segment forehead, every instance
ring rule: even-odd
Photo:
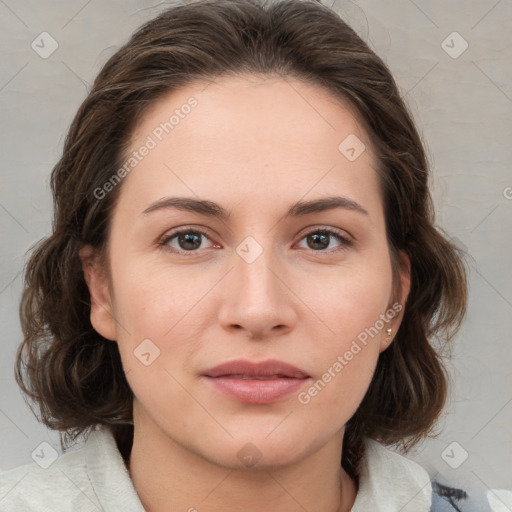
[[[142,203],[157,199],[165,194],[207,197],[215,197],[229,207],[244,199],[274,202],[294,197],[294,201],[308,194],[325,195],[334,191],[343,192],[371,200],[378,188],[371,142],[351,106],[322,87],[289,77],[266,77],[248,75],[233,77],[221,77],[211,82],[199,81],[166,94],[150,106],[133,132],[126,159],[146,146],[143,157],[139,158],[125,179],[123,195]]]

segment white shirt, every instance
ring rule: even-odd
[[[0,474],[0,512],[145,512],[113,436],[105,427],[91,431],[87,440],[80,448],[64,453],[45,470],[36,463],[23,465]],[[367,440],[367,448],[359,480],[359,490],[351,512],[430,512],[432,491],[429,476],[425,470],[416,463],[386,448],[373,440]],[[196,505],[199,512],[201,507]]]

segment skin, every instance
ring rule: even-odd
[[[145,509],[152,512],[172,510],[236,511],[350,511],[358,488],[340,466],[344,425],[355,412],[368,387],[380,353],[393,341],[384,332],[390,326],[396,334],[404,311],[393,319],[307,404],[300,404],[295,393],[277,402],[263,405],[239,403],[214,390],[201,375],[206,369],[237,358],[261,361],[272,357],[293,364],[312,376],[300,391],[308,390],[349,348],[359,333],[373,325],[395,302],[383,207],[369,138],[349,107],[323,88],[290,78],[242,75],[193,84],[165,96],[152,105],[132,135],[131,149],[140,148],[155,128],[193,95],[199,103],[124,179],[113,217],[108,245],[108,268],[103,268],[92,247],[84,247],[80,253],[91,296],[91,323],[100,334],[118,344],[126,376],[134,394],[134,442],[129,464],[131,476]],[[199,198],[217,202],[232,214],[228,221],[170,208],[143,213],[148,206],[166,196]],[[285,218],[285,213],[295,202],[334,195],[344,196],[360,204],[368,214],[344,208],[312,213],[300,218]],[[175,237],[160,247],[157,242],[178,227],[205,230],[192,252]],[[349,161],[337,148],[350,133],[365,143],[366,149],[355,161]],[[144,338],[156,344],[161,354],[147,367],[133,353]],[[322,227],[336,230],[353,242],[348,245],[331,236],[323,247],[305,236]],[[250,235],[264,251],[250,264],[237,253],[237,247]],[[250,441],[261,457],[252,467],[244,466],[237,454]],[[401,274],[402,305],[410,286],[408,269]]]

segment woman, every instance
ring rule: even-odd
[[[408,448],[432,432],[446,397],[446,373],[432,340],[450,341],[460,325],[466,308],[466,274],[455,248],[434,224],[426,158],[420,138],[387,67],[334,12],[314,0],[288,0],[266,5],[256,1],[205,0],[171,7],[142,28],[106,63],[72,123],[61,158],[51,176],[56,209],[53,234],[36,248],[28,265],[20,315],[25,336],[17,358],[17,381],[38,408],[42,423],[63,433],[67,443],[84,433],[86,445],[43,466],[24,466],[2,475],[2,510],[166,510],[381,511],[429,511],[432,489],[426,470],[385,446]]]

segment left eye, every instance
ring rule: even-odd
[[[197,252],[201,247],[202,242],[201,237],[210,239],[206,232],[196,229],[185,228],[165,236],[159,243],[160,246],[174,249],[179,253],[186,253]],[[329,229],[317,229],[304,235],[301,240],[305,239],[313,252],[322,252],[329,248],[330,242],[333,238],[337,239],[342,249],[352,245],[351,241],[336,231]],[[171,242],[176,239],[178,247],[173,246]]]
[[[330,244],[330,239],[334,238],[339,241],[342,249],[351,246],[352,244],[351,240],[343,236],[336,231],[328,229],[321,229],[312,231],[305,235],[302,239],[306,238],[308,243],[315,245],[318,248],[323,251],[323,250],[327,249]],[[319,252],[321,251],[314,250],[314,252]]]

